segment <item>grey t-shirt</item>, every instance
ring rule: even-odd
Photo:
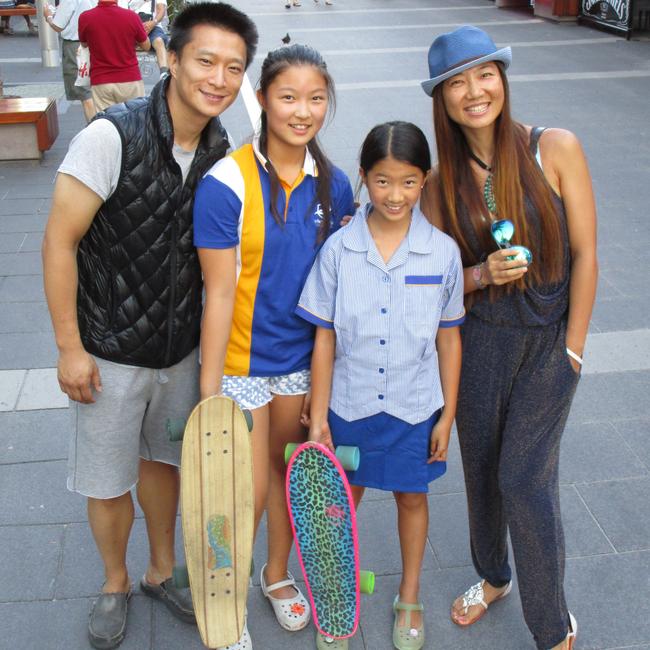
[[[58,169],[59,173],[69,174],[77,179],[98,195],[105,203],[117,187],[120,175],[122,156],[122,142],[118,131],[114,124],[108,119],[96,119],[72,139],[68,152]],[[180,166],[184,183],[195,155],[195,151],[186,151],[174,143],[172,154],[175,160]]]

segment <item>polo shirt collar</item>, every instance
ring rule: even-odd
[[[308,175],[314,177],[318,177],[318,172],[316,163],[308,148],[305,148],[305,157],[302,170],[304,175]],[[253,139],[252,146],[256,157],[266,171],[268,160],[261,152],[259,146],[259,135],[255,135]]]
[[[367,218],[371,208],[369,201],[366,205],[359,207],[354,217],[348,225],[344,227],[343,244],[346,248],[359,252],[367,252],[370,247],[370,240],[371,236],[367,224]],[[413,209],[411,222],[407,236],[408,251],[420,254],[430,254],[433,250],[433,238],[432,227],[417,205]]]

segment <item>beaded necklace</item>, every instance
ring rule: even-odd
[[[493,190],[493,176],[492,167],[483,161],[470,150],[469,153],[470,157],[483,169],[489,173],[483,187],[483,196],[486,204],[491,215],[497,216],[498,214],[496,203]]]

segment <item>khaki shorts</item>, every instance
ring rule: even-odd
[[[131,99],[145,96],[144,80],[137,80],[139,81],[101,84],[91,86],[92,97],[97,111],[102,111],[112,105],[121,103]]]
[[[95,395],[96,403],[86,404],[71,401],[72,431],[69,454],[67,488],[86,496],[101,499],[113,498],[124,494],[137,484],[140,458],[180,466],[181,442],[171,442],[166,429],[167,419],[187,418],[199,399],[199,367],[198,348],[179,363],[169,368],[160,370],[123,365],[96,358],[103,390]]]

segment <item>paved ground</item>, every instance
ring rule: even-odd
[[[566,596],[580,624],[579,648],[597,650],[650,649],[650,355],[648,267],[650,184],[650,129],[647,118],[650,95],[650,46],[647,41],[628,41],[584,27],[535,20],[526,12],[498,10],[488,0],[340,0],[330,9],[304,0],[302,8],[285,11],[281,0],[243,0],[237,4],[252,14],[260,27],[262,56],[289,31],[293,39],[311,43],[325,53],[338,87],[338,111],[323,140],[332,158],[355,178],[357,150],[367,130],[377,122],[397,118],[415,121],[431,135],[430,103],[416,84],[426,76],[425,54],[433,35],[470,21],[486,27],[498,43],[515,45],[511,78],[515,112],[524,122],[569,127],[580,136],[591,164],[599,210],[600,285],[586,356],[586,365],[564,440],[561,471],[561,493],[567,540]],[[0,548],[0,649],[84,649],[87,611],[103,579],[86,521],[84,501],[65,490],[67,411],[54,382],[55,349],[43,295],[39,247],[51,199],[53,176],[72,136],[83,126],[80,106],[59,100],[61,135],[41,163],[0,163]],[[447,616],[450,600],[474,579],[468,549],[465,503],[458,452],[452,451],[448,475],[432,485],[430,503],[432,514],[423,581],[429,649],[533,649],[516,595],[500,604],[473,630],[457,630]],[[363,602],[361,630],[350,646],[355,650],[390,649],[390,603],[397,587],[400,561],[391,499],[374,492],[360,510],[363,564],[378,572],[377,593]],[[17,37],[0,36],[0,62],[7,94],[62,96],[60,69],[42,69],[37,39],[26,35],[20,18],[13,19]],[[195,629],[173,621],[158,605],[137,594],[132,602],[126,649],[201,648]],[[290,635],[277,628],[257,586],[249,599],[251,628],[257,650],[312,648],[312,630]],[[137,518],[129,552],[129,566],[135,580],[143,572],[147,556],[143,521]],[[240,142],[252,132],[243,103],[239,100],[223,121]],[[152,85],[156,67],[145,61],[146,81]],[[257,565],[262,565],[264,538],[257,545]],[[259,58],[250,72],[254,84],[259,70]]]

